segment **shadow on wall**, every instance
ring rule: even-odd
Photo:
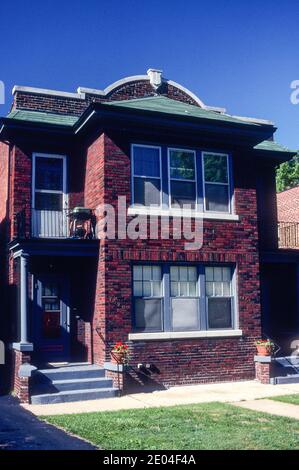
[[[125,384],[124,388],[125,392],[136,393],[142,392],[143,393],[149,393],[155,391],[162,390],[166,390],[166,387],[157,381],[155,377],[157,375],[160,373],[159,369],[152,365],[150,369],[143,367],[141,369],[137,369],[131,366],[129,368],[125,375]]]

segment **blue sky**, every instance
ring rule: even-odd
[[[292,148],[299,148],[299,106],[290,103],[290,83],[299,78],[299,0],[274,1],[270,0],[213,0],[146,0],[50,0],[10,1],[0,0],[0,33],[1,47],[0,78],[6,85],[6,105],[0,107],[1,116],[8,111],[11,100],[10,92],[14,84],[73,91],[79,86],[102,88],[125,76],[145,73],[149,67],[162,68],[164,76],[180,83],[190,89],[209,105],[226,107],[229,113],[272,119],[280,129],[275,136],[278,141]]]

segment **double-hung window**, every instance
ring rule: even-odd
[[[161,151],[160,147],[137,145],[132,145],[132,156],[133,162],[132,166],[133,178],[133,203],[136,205],[149,206],[153,205],[157,206],[161,206]]]
[[[183,207],[184,205],[188,205],[193,209],[195,209],[197,196],[196,191],[196,173],[195,152],[189,150],[169,149],[169,173],[170,201],[172,207]]]
[[[146,331],[162,331],[163,327],[162,302],[163,302],[162,295],[162,274],[160,266],[139,265],[133,267],[133,288],[134,300],[135,326],[136,330]]]
[[[229,173],[228,156],[225,154],[205,153],[204,151],[203,156],[204,191],[205,199],[205,210],[213,212],[230,212],[230,194]]]
[[[232,266],[179,265],[167,263],[163,265],[133,265],[134,326],[135,331],[189,331],[231,329],[236,328],[235,313],[235,307],[234,270]]]
[[[174,148],[165,146],[159,146],[136,144],[132,144],[131,160],[132,164],[132,200],[133,206],[148,207],[152,206],[161,207],[163,201],[163,209],[190,208],[195,211],[220,214],[225,213],[232,214],[232,180],[231,159],[229,154],[203,151],[199,149]]]
[[[212,329],[223,328],[232,328],[233,324],[233,296],[232,275],[232,271],[230,267],[205,267],[205,274],[206,295],[207,307],[207,318],[208,328]]]
[[[172,328],[174,331],[183,330],[198,330],[200,325],[199,322],[199,296],[198,275],[196,266],[170,266],[170,300],[171,322]]]

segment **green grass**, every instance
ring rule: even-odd
[[[283,402],[292,404],[299,405],[299,394],[294,394],[292,395],[285,395],[273,397],[270,397],[271,400]]]
[[[299,421],[246,410],[229,404],[215,403],[171,407],[127,410],[114,412],[89,413],[42,417],[48,422],[86,439],[103,449],[112,450],[168,450],[229,449],[233,450],[252,449],[299,449]]]

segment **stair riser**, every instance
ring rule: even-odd
[[[33,404],[51,404],[58,403],[75,402],[87,400],[93,400],[105,398],[109,398],[117,396],[117,390],[112,390],[110,391],[99,391],[88,393],[79,393],[75,395],[71,395],[55,396],[46,396],[32,397],[31,402]]]
[[[42,373],[38,371],[35,376],[38,380],[39,379],[43,381],[51,380],[49,381],[62,380],[80,379],[87,378],[100,378],[105,377],[105,370],[95,369],[96,370],[78,371],[61,372],[57,371],[52,372],[46,372]]]
[[[113,386],[112,380],[108,379],[103,380],[102,378],[102,380],[87,382],[75,382],[60,384],[53,383],[48,386],[55,389],[58,391],[67,391],[76,390],[100,388],[108,388]]]
[[[294,377],[288,376],[290,377],[278,377],[274,378],[275,384],[290,384],[299,383],[299,376],[296,377],[292,376]]]

